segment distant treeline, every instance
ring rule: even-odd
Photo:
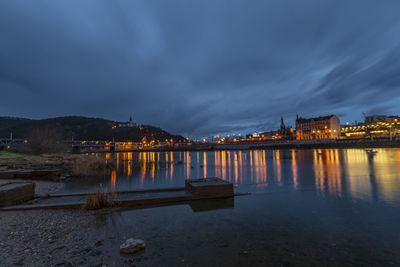
[[[31,132],[40,129],[49,128],[53,128],[61,134],[63,140],[71,140],[73,136],[74,140],[90,140],[109,141],[115,139],[115,141],[127,141],[140,142],[145,136],[148,143],[152,140],[159,141],[163,141],[172,139],[176,142],[183,141],[185,137],[171,134],[157,127],[145,125],[132,127],[118,127],[113,129],[113,126],[120,123],[99,118],[90,118],[79,116],[70,116],[66,117],[61,117],[37,120],[26,119],[22,118],[0,117],[0,138],[9,138],[11,132],[14,138],[27,138]]]

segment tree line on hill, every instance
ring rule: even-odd
[[[128,141],[139,142],[144,138],[156,141],[174,140],[174,142],[181,142],[186,139],[179,135],[174,135],[157,127],[145,125],[130,127],[112,127],[119,125],[119,122],[112,121],[99,118],[90,118],[79,116],[69,116],[65,117],[61,117],[37,120],[21,118],[4,117],[0,117],[0,138],[8,138],[12,132],[13,138],[26,139],[31,135],[38,135],[42,132],[48,135],[50,131],[59,138],[63,140],[82,140],[109,141],[113,140],[118,141]]]

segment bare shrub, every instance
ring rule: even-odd
[[[117,192],[115,191],[111,193],[107,192],[105,192],[99,189],[96,193],[95,195],[88,195],[87,199],[85,203],[82,208],[88,210],[94,210],[108,207],[112,207],[120,205],[120,203],[117,199]]]
[[[29,131],[27,141],[28,139],[28,145],[30,152],[37,155],[47,153],[57,153],[63,151],[65,151],[65,147],[62,143],[62,132],[57,128],[49,126],[45,126],[41,128],[34,128]]]

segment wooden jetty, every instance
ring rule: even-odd
[[[205,178],[201,179],[186,180],[185,187],[159,189],[141,190],[129,191],[111,192],[108,194],[117,194],[118,207],[127,207],[149,205],[155,205],[179,202],[183,202],[208,199],[229,198],[235,197],[234,196],[233,184],[218,178]],[[49,209],[81,208],[86,201],[89,195],[93,195],[96,193],[89,193],[85,194],[61,194],[45,196],[40,197],[27,204],[0,208],[0,211],[15,210]]]

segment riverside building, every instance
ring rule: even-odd
[[[296,140],[311,140],[328,139],[332,139],[339,138],[341,130],[339,118],[335,115],[326,116],[306,119],[307,118],[301,118],[297,116],[296,121]]]
[[[284,123],[283,117],[281,117],[281,122],[280,127],[278,130],[274,131],[264,132],[260,134],[259,139],[262,140],[272,140],[277,139],[288,140],[292,140],[296,139],[295,136],[296,138],[293,128],[290,126],[286,126]]]
[[[400,136],[400,117],[398,116],[372,115],[374,116],[365,116],[365,123],[360,123],[353,125],[348,125],[342,126],[341,131],[344,138],[352,138],[381,137],[385,137]]]

